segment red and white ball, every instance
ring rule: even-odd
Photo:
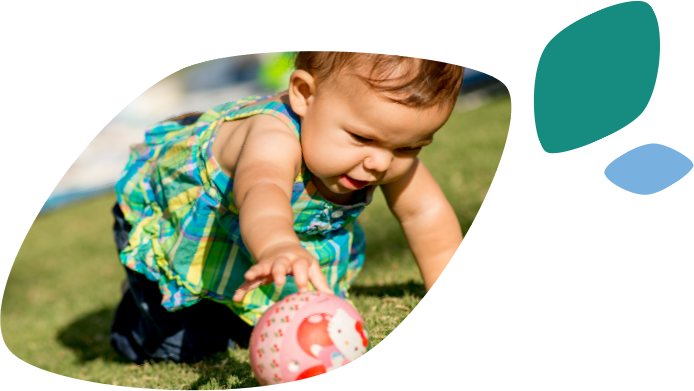
[[[339,297],[313,291],[293,294],[276,303],[267,310],[260,319],[252,332],[249,349],[252,369],[259,382],[263,385],[283,383],[315,376],[338,368],[356,359],[366,352],[368,345],[368,335],[363,318],[349,303]]]

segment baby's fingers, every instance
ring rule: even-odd
[[[308,277],[309,261],[306,259],[299,259],[292,264],[292,274],[294,277],[299,292],[304,292],[308,291]]]
[[[333,290],[330,287],[327,282],[326,278],[322,272],[318,263],[319,262],[313,262],[309,267],[308,272],[308,276],[311,282],[315,289],[321,292],[330,294],[334,294]]]
[[[253,289],[252,284],[250,281],[246,280],[235,292],[233,297],[233,301],[236,302],[241,302],[245,296],[247,292]]]
[[[276,285],[279,286],[283,286],[286,282],[286,275],[290,272],[289,267],[288,260],[285,258],[281,258],[273,262],[272,269],[272,276]]]
[[[262,262],[254,265],[248,269],[244,275],[244,278],[249,281],[254,280],[260,278],[267,277],[271,275],[272,264],[266,262]]]
[[[238,302],[242,301],[246,294],[250,291],[260,286],[272,283],[272,279],[268,276],[266,277],[260,278],[252,280],[246,280],[236,291],[233,297],[233,301]]]

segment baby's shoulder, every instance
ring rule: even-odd
[[[293,136],[293,132],[286,123],[275,116],[261,113],[242,120],[241,121],[245,122],[245,126],[248,128],[248,132],[265,132],[272,133],[276,132],[285,133]]]
[[[297,117],[292,111],[287,93],[284,92],[244,107],[243,111],[248,115],[243,121],[248,133],[276,133],[290,135],[299,140],[299,125]]]
[[[301,156],[301,144],[290,128],[281,120],[271,115],[258,114],[253,116],[223,123],[220,127],[212,147],[213,154],[219,163],[223,171],[232,178],[239,162],[242,157],[246,160],[255,160],[260,157],[269,155],[278,160],[298,161],[300,166]]]
[[[247,128],[243,145],[244,155],[245,153],[257,155],[272,156],[272,160],[282,161],[283,164],[294,162],[300,165],[302,153],[301,145],[299,140],[289,127],[281,120],[271,115],[263,115],[261,114],[248,118]]]

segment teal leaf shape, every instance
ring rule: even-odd
[[[564,29],[547,44],[540,59],[536,74],[534,100],[536,130],[543,149],[549,153],[560,153],[585,146],[618,131],[636,119],[647,106],[654,88],[659,65],[660,41],[657,19],[652,8],[646,2],[626,2],[600,10],[577,21]]]

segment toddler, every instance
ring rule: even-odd
[[[461,85],[463,68],[449,64],[397,56],[332,52],[299,52],[287,91],[266,98],[252,97],[218,106],[209,111],[185,115],[157,124],[146,131],[145,143],[133,146],[129,161],[116,186],[118,201],[114,209],[114,236],[128,277],[112,328],[111,341],[116,350],[135,363],[154,359],[193,362],[237,344],[247,346],[252,327],[268,307],[288,294],[314,289],[348,299],[348,288],[363,266],[365,237],[355,218],[371,201],[374,190],[379,185],[393,214],[399,221],[418,264],[427,290],[432,286],[462,241],[461,229],[452,208],[425,166],[416,158],[420,150],[430,142],[452,112]]]

